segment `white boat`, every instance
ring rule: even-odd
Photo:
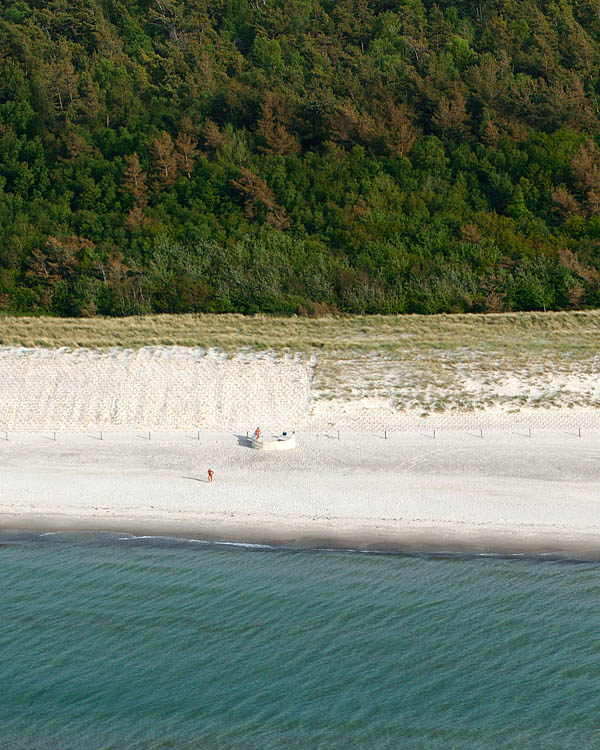
[[[282,432],[281,434],[272,435],[267,437],[251,438],[251,447],[260,450],[289,450],[296,447],[296,438],[295,433]]]

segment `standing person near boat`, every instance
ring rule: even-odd
[[[254,433],[254,439],[259,441],[261,432],[260,433],[260,429],[257,425],[257,427]]]
[[[214,473],[211,467],[208,470],[208,482],[212,484]]]

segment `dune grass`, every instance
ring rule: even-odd
[[[581,312],[519,313],[479,315],[393,316],[348,316],[315,318],[226,315],[163,315],[122,318],[97,318],[71,319],[44,317],[20,317],[0,316],[0,345],[35,347],[136,348],[153,345],[171,345],[213,347],[229,352],[239,349],[309,352],[346,351],[363,353],[379,351],[392,356],[408,351],[448,351],[467,350],[505,353],[542,352],[586,358],[596,353],[600,343],[600,311]]]
[[[0,345],[107,349],[115,347],[134,348],[156,345],[175,345],[214,348],[233,355],[239,350],[268,351],[278,354],[297,353],[311,359],[313,370],[313,395],[319,399],[348,401],[366,397],[384,399],[400,410],[409,410],[423,415],[451,410],[469,411],[495,406],[518,411],[522,406],[547,407],[600,406],[600,311],[573,312],[419,316],[348,316],[316,318],[225,315],[169,315],[120,318],[62,319],[0,316]]]

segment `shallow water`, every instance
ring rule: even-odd
[[[149,750],[313,748],[592,748],[600,743],[600,636],[598,632],[600,564],[516,559],[384,555],[249,548],[111,534],[4,534],[0,539],[0,747],[18,750],[131,748]]]

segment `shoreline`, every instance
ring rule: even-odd
[[[533,559],[564,559],[600,562],[600,536],[593,534],[559,535],[549,532],[536,532],[517,536],[509,530],[488,530],[477,535],[467,532],[456,534],[440,528],[411,530],[405,528],[394,534],[376,533],[372,531],[348,533],[340,532],[319,534],[316,529],[242,529],[238,526],[224,524],[217,529],[201,525],[186,530],[172,524],[124,518],[105,520],[102,524],[93,518],[71,518],[67,520],[56,516],[29,516],[0,514],[0,533],[41,533],[50,534],[71,533],[126,534],[133,540],[142,538],[179,540],[207,544],[256,547],[295,551],[337,551],[400,555],[498,557]]]

